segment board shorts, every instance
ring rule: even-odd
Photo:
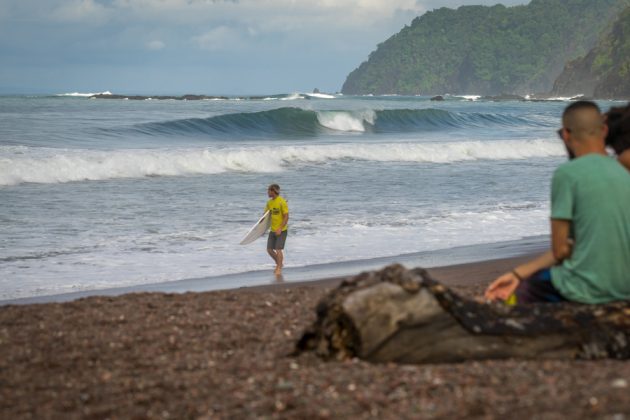
[[[284,230],[280,235],[276,235],[272,230],[269,233],[267,244],[267,249],[282,250],[284,249],[285,244],[288,232],[288,230]]]
[[[515,301],[512,301],[513,304],[522,304],[541,303],[545,302],[549,303],[567,301],[558,291],[554,286],[551,280],[551,271],[548,269],[544,269],[535,273],[530,277],[520,282],[519,285],[514,293]]]

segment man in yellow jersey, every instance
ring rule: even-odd
[[[280,188],[278,184],[271,184],[268,188],[268,197],[271,199],[266,203],[265,212],[270,210],[271,218],[271,226],[268,238],[267,247],[267,251],[276,263],[274,275],[282,275],[283,259],[283,251],[287,236],[289,213],[288,206],[286,200],[280,196]]]

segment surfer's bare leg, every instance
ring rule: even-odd
[[[278,275],[282,273],[283,261],[283,250],[275,250],[276,254],[276,260],[277,266],[275,271],[275,275],[276,273]]]
[[[268,254],[269,254],[276,264],[277,266],[278,264],[277,254],[276,250],[272,249],[267,249]]]

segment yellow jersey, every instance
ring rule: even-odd
[[[288,205],[285,199],[278,195],[277,197],[268,201],[265,208],[265,212],[269,209],[271,216],[271,230],[276,231],[282,224],[284,216],[289,213]],[[285,231],[287,230],[288,224],[281,230]]]

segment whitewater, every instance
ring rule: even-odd
[[[290,94],[194,101],[158,100],[91,99],[87,93],[74,92],[66,94],[0,97],[0,300],[243,273],[272,268],[263,239],[249,246],[236,245],[265,207],[267,184],[278,183],[288,201],[291,215],[286,264],[288,269],[515,240],[548,234],[549,179],[554,168],[567,157],[554,132],[566,102],[490,102],[474,96],[447,96],[444,102],[431,102],[428,97],[350,97],[326,94]]]

